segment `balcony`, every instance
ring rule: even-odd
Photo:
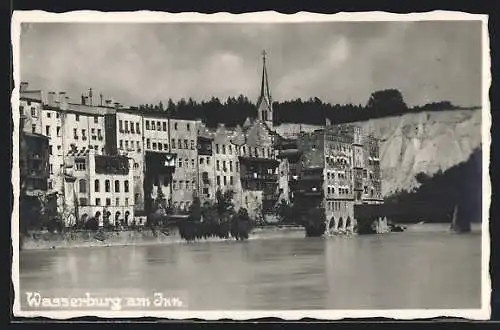
[[[241,178],[245,180],[258,180],[262,181],[273,182],[278,181],[278,175],[276,174],[262,173],[257,173],[253,172],[255,173],[248,173],[241,175]]]

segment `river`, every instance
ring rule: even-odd
[[[89,292],[94,295],[107,295],[118,292],[130,296],[149,296],[153,292],[177,295],[184,301],[184,306],[191,310],[238,310],[247,309],[270,310],[301,309],[405,309],[480,308],[481,290],[481,232],[476,230],[469,234],[452,234],[442,225],[412,225],[407,232],[382,235],[320,238],[308,238],[295,234],[272,239],[252,239],[243,242],[231,241],[159,245],[108,247],[96,247],[20,252],[20,292],[37,291],[45,296],[80,295]],[[26,300],[22,294],[21,309],[26,310]]]

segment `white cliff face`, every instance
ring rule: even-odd
[[[440,170],[444,171],[449,168],[468,159],[473,150],[479,147],[481,143],[481,110],[451,110],[449,111],[416,113],[387,118],[375,119],[364,122],[355,123],[381,140],[380,145],[380,151],[382,182],[382,193],[385,197],[397,190],[409,190],[417,186],[415,175],[421,172],[428,174],[433,174]]]

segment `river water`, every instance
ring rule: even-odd
[[[476,230],[469,234],[452,234],[442,225],[412,225],[407,232],[382,235],[320,238],[305,238],[302,233],[293,233],[270,239],[252,239],[242,242],[231,241],[139,246],[105,247],[35,251],[20,251],[21,309],[28,309],[23,293],[27,291],[36,291],[45,296],[83,295],[86,291],[93,295],[108,295],[118,293],[129,296],[149,296],[154,292],[179,296],[189,310],[239,309],[277,310],[292,309],[369,309],[480,308],[481,288],[481,232]]]

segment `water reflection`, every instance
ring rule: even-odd
[[[20,258],[21,290],[38,290],[48,295],[59,293],[82,293],[87,291],[97,294],[125,292],[131,295],[148,295],[155,291],[166,292],[180,292],[188,298],[190,309],[371,309],[398,308],[480,308],[481,238],[480,234],[454,235],[444,232],[413,232],[380,236],[316,238],[285,238],[236,242],[215,242],[169,245],[89,248],[43,251],[23,251]]]

